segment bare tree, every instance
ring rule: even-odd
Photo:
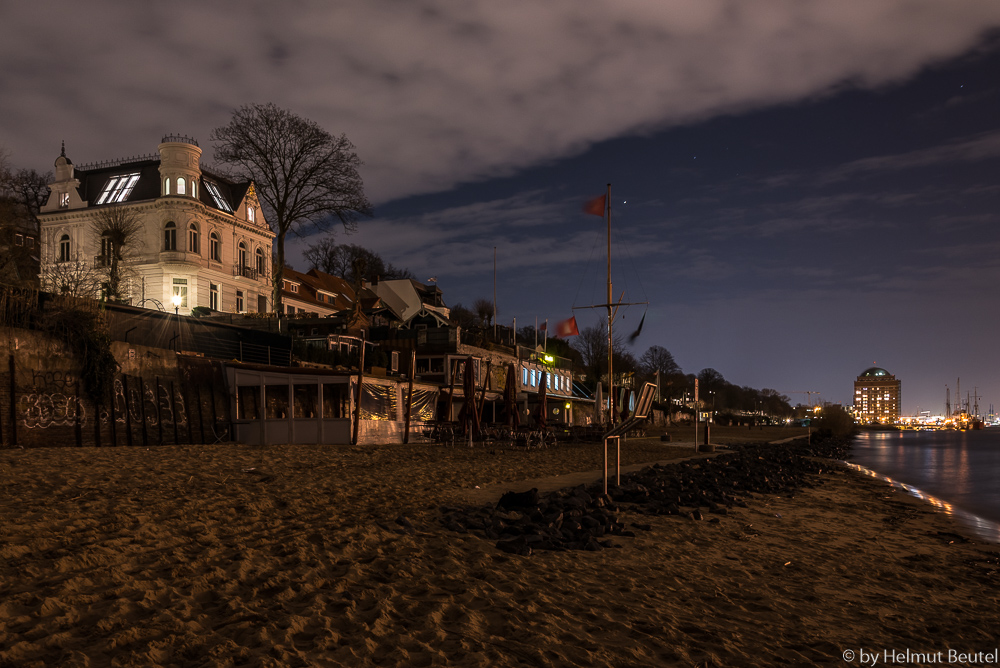
[[[492,323],[494,312],[494,306],[491,300],[484,298],[478,298],[473,303],[473,310],[475,313],[477,318],[481,324],[488,327],[492,325]]]
[[[48,182],[52,180],[52,175],[24,169],[12,171],[6,162],[2,151],[0,151],[0,282],[22,287],[38,287],[39,270],[38,259],[39,246],[35,243],[39,238],[39,210],[48,197]]]
[[[681,373],[680,368],[669,351],[663,347],[658,345],[653,345],[643,354],[639,361],[643,371],[650,375],[654,375],[658,371],[663,376]]]
[[[43,264],[41,279],[42,288],[59,295],[79,299],[93,299],[98,292],[103,281],[103,277],[94,267],[92,263],[86,262],[80,257],[68,261],[50,262]]]
[[[273,278],[273,303],[275,312],[282,313],[281,290],[285,260],[285,238],[290,233],[299,236],[328,228],[334,220],[339,220],[346,231],[354,230],[359,216],[370,216],[373,208],[364,193],[363,183],[358,171],[361,162],[345,135],[333,136],[315,123],[269,103],[243,106],[236,110],[229,124],[212,130],[211,139],[216,142],[215,159],[230,167],[235,177],[254,181],[268,221],[275,233],[277,270]]]
[[[406,269],[398,268],[387,262],[377,253],[356,244],[335,244],[333,237],[325,237],[309,247],[304,254],[307,261],[315,268],[332,275],[341,277],[353,284],[360,283],[360,278],[369,282],[376,280],[413,279],[414,275]]]
[[[132,264],[140,249],[142,222],[136,210],[117,205],[111,205],[97,210],[91,221],[91,232],[100,245],[101,252],[97,259],[98,271],[100,278],[101,290],[105,299],[115,302],[129,302],[128,282],[134,272]]]

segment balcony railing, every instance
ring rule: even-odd
[[[240,276],[254,280],[258,280],[258,273],[253,267],[235,265],[233,268],[233,276]]]

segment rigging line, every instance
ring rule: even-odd
[[[624,248],[624,251],[627,256],[629,265],[632,269],[640,288],[640,292],[644,301],[648,301],[648,296],[645,292],[639,272],[636,266],[635,261],[630,252],[628,245],[625,244],[620,235],[620,228],[614,230],[614,236],[618,246],[619,256],[621,260],[621,249]],[[626,283],[626,288],[628,285],[628,280],[627,273],[623,272],[622,276]]]
[[[594,265],[594,258],[599,246],[603,249],[603,243],[605,239],[603,227],[598,226],[594,232],[594,242],[592,246],[590,258],[588,259],[580,278],[578,285],[578,289],[573,301],[573,308],[577,307],[579,295],[588,274],[591,280],[590,291],[591,302],[593,302],[595,287],[598,278],[599,272],[591,271]]]

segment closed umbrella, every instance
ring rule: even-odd
[[[474,363],[473,359],[470,355],[466,361],[465,366],[463,384],[464,403],[459,415],[459,419],[462,426],[463,434],[469,434],[471,429],[472,435],[476,436],[480,434],[479,416],[479,412],[476,407],[476,399],[474,369]]]
[[[516,372],[514,363],[510,363],[508,367],[506,382],[504,390],[504,404],[507,415],[507,424],[511,429],[515,429],[519,426],[520,420],[520,415],[516,403]]]

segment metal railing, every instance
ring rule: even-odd
[[[252,280],[257,280],[258,276],[258,272],[253,268],[249,266],[244,266],[234,265],[233,270],[233,275],[236,276],[246,277]]]

